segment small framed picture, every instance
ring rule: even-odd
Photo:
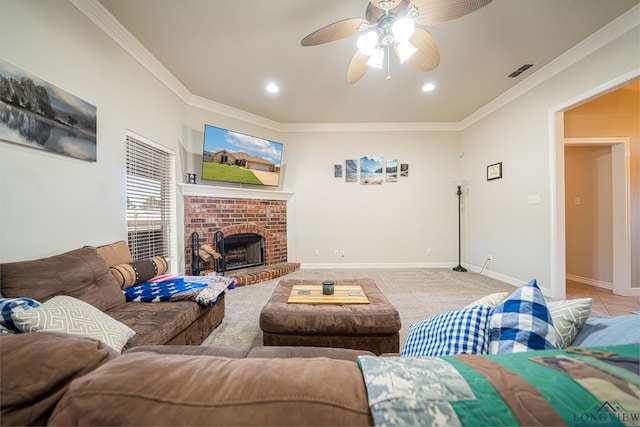
[[[337,164],[335,165],[334,166],[334,177],[337,178],[341,178],[342,176],[342,165]]]
[[[346,182],[357,182],[357,161],[355,160],[346,160],[345,163],[345,178]]]
[[[498,179],[502,179],[502,162],[500,162],[487,166],[487,181]]]

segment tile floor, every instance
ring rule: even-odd
[[[640,297],[614,295],[612,291],[607,289],[602,288],[573,281],[567,280],[566,285],[566,299],[591,297],[593,300],[592,309],[613,316],[628,314],[640,311]]]

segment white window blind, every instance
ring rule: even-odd
[[[175,185],[175,175],[174,171],[175,157],[172,152],[156,144],[146,142],[127,134],[126,145],[126,182],[128,244],[134,260],[141,260],[159,256],[165,257],[169,263],[174,258],[175,250]]]

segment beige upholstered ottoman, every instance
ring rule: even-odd
[[[369,300],[369,304],[287,304],[293,285],[322,285],[322,280],[310,281],[286,279],[280,281],[269,300],[263,308],[260,317],[260,327],[263,332],[263,344],[267,346],[307,346],[345,348],[370,351],[377,354],[399,352],[399,333],[401,323],[398,311],[386,298],[371,279],[351,279],[335,281],[336,290],[340,285],[356,285],[361,287]]]

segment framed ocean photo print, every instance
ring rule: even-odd
[[[352,182],[354,183],[358,181],[357,176],[357,161],[355,160],[346,160],[345,163],[345,178],[346,182]]]
[[[387,160],[386,165],[386,181],[389,182],[397,182],[398,176],[398,161],[396,160]]]
[[[408,177],[409,175],[409,165],[405,163],[402,163],[400,166],[400,176],[403,177]]]
[[[342,176],[342,165],[338,164],[334,165],[334,177],[337,178],[341,178]]]
[[[379,155],[362,155],[360,161],[360,181],[362,185],[377,185],[382,184],[384,180],[383,165],[383,156]]]

